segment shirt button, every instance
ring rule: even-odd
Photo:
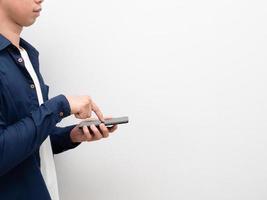
[[[19,63],[23,62],[23,59],[22,58],[18,58],[18,62],[21,62]]]
[[[31,88],[35,88],[34,84],[31,84],[30,86]]]
[[[63,117],[64,113],[62,112],[60,112],[60,116]]]

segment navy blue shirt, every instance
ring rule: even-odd
[[[39,105],[36,91],[34,83],[30,75],[25,67],[23,59],[18,48],[10,42],[7,38],[0,34],[0,200],[46,200],[51,199],[40,171],[40,166],[39,147],[49,134],[54,155],[55,154],[74,148],[81,143],[73,143],[70,138],[70,132],[75,126],[75,124],[64,127],[57,127],[56,124],[71,114],[69,102],[65,96],[61,94],[49,99],[48,95],[49,87],[44,81],[40,73],[39,64],[39,52],[29,43],[21,38],[19,43],[27,52],[34,69],[39,80],[44,102],[43,104]]]

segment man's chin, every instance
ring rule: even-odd
[[[34,24],[36,20],[36,19],[31,20],[33,21],[29,21],[27,22],[22,24],[21,26],[26,27],[28,27]]]

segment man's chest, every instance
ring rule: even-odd
[[[31,75],[27,69],[24,62],[19,62],[24,60],[19,55],[14,58],[14,56],[6,56],[4,57],[0,57],[0,70],[1,92],[1,102],[0,106],[1,112],[7,113],[7,119],[13,121],[14,121],[26,115],[31,111],[39,106],[37,93],[36,86],[36,81],[34,81]],[[38,80],[40,87],[42,95],[45,102],[48,98],[48,91],[49,87],[45,84],[43,79],[35,65],[34,71]]]

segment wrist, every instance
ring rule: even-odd
[[[74,132],[73,129],[70,133],[70,139],[72,143],[76,143],[77,142],[75,136],[74,137]]]

